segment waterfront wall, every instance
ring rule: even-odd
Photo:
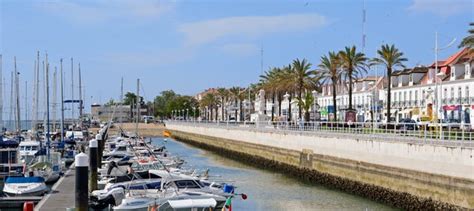
[[[294,132],[262,132],[246,129],[229,129],[167,123],[167,127],[177,139],[210,149],[235,158],[286,172],[304,179],[360,195],[398,207],[408,209],[445,208],[474,208],[474,161],[472,148],[452,147],[414,144],[398,142],[389,142],[373,140],[361,140],[346,136],[311,135]]]

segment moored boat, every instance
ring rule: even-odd
[[[3,189],[4,194],[8,196],[39,196],[44,194],[48,189],[45,183],[45,181],[42,177],[38,177],[32,176],[34,177],[8,177],[5,179],[5,183]]]

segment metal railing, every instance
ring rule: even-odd
[[[176,124],[183,124],[198,127],[212,127],[229,129],[250,130],[265,132],[289,132],[302,133],[306,135],[327,135],[332,136],[339,135],[346,138],[349,133],[351,137],[368,139],[373,140],[403,142],[411,142],[423,144],[448,145],[458,147],[474,147],[474,129],[472,124],[452,123],[392,123],[370,122],[356,122],[352,123],[317,121],[307,122],[283,121],[279,122],[275,121],[256,122],[214,121],[199,121],[189,120],[187,121],[171,120],[167,123]]]

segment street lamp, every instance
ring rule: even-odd
[[[438,115],[437,115],[440,122],[441,123],[442,123],[442,119],[444,119],[443,107],[443,96],[442,81],[446,76],[447,75],[443,72],[440,72],[435,75],[440,79],[439,82],[439,96],[437,105]],[[442,124],[439,124],[440,134],[440,140],[444,139],[443,138],[443,131]],[[439,118],[442,116],[443,118]]]
[[[313,109],[314,107],[313,116],[314,114],[313,120],[316,120],[316,112],[319,110],[316,108],[317,102],[317,91],[315,90],[312,91],[313,99]]]
[[[289,113],[289,109],[291,105],[291,103],[289,99],[290,95],[286,92],[284,96],[283,95],[284,99],[286,99],[288,102],[287,115],[288,115],[286,119],[288,121],[290,117],[291,114]]]

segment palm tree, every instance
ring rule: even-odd
[[[298,105],[303,108],[303,110],[305,111],[304,120],[309,122],[310,116],[309,110],[314,103],[314,98],[310,92],[306,92],[305,96],[304,94],[304,99],[298,98]]]
[[[387,43],[386,45],[382,45],[380,49],[376,51],[379,57],[377,58],[372,59],[372,64],[377,64],[385,66],[387,71],[388,81],[387,107],[387,122],[391,122],[390,121],[391,112],[390,114],[391,103],[391,77],[393,68],[398,67],[404,67],[403,62],[407,61],[407,59],[403,57],[403,52],[399,51],[393,44],[390,47]]]
[[[302,98],[303,91],[307,88],[308,88],[314,84],[313,78],[316,74],[315,70],[310,70],[311,66],[311,62],[310,64],[306,59],[301,60],[297,59],[293,61],[292,65],[293,69],[293,77],[296,89],[298,95],[298,99]],[[299,117],[301,120],[302,116],[302,109],[301,105],[297,105],[299,106]]]
[[[215,119],[212,118],[214,117],[213,113],[213,109],[216,109],[216,113],[218,108],[217,106],[218,102],[218,101],[215,95],[215,94],[208,92],[203,97],[200,102],[200,104],[202,108],[206,108],[207,107],[210,111],[210,115],[208,119],[211,120],[217,120],[217,115]],[[207,111],[206,114],[207,116]]]
[[[352,103],[352,98],[353,80],[357,79],[359,75],[360,75],[365,72],[367,72],[366,68],[367,64],[366,65],[367,58],[366,58],[364,53],[358,52],[357,51],[355,46],[351,46],[353,47],[345,47],[345,49],[339,52],[339,54],[341,61],[341,65],[343,68],[345,72],[344,71],[344,76],[349,79],[349,110],[353,110]]]
[[[460,43],[459,48],[463,48],[465,47],[471,50],[473,50],[474,48],[474,29],[470,29],[468,30],[469,34],[467,37],[463,38],[462,42]],[[469,25],[472,27],[474,27],[474,22],[471,22]]]
[[[224,121],[225,121],[227,117],[226,118],[225,110],[224,110],[227,103],[228,97],[229,97],[229,93],[227,89],[225,88],[218,88],[217,91],[217,93],[220,99],[221,107],[221,120]]]
[[[325,81],[330,81],[332,89],[332,93],[334,110],[333,109],[335,121],[337,121],[337,113],[336,109],[337,107],[336,100],[337,92],[336,94],[337,89],[337,85],[340,79],[341,73],[339,66],[340,68],[340,58],[338,54],[334,52],[329,52],[327,57],[326,55],[325,55],[321,57],[321,64],[319,65],[318,66],[321,72],[322,76]]]
[[[235,106],[239,105],[239,109],[235,109],[235,118],[237,122],[238,111],[240,115],[240,119],[244,119],[242,117],[242,102],[245,96],[244,93],[246,92],[242,92],[242,88],[238,87],[233,87],[229,89],[229,91],[231,95],[233,100],[234,100],[234,104]]]
[[[289,103],[288,112],[288,119],[286,120],[291,121],[292,119],[292,113],[291,108],[292,108],[291,104],[293,94],[295,90],[294,82],[293,77],[293,68],[291,64],[288,65],[283,67],[283,72],[282,72],[280,77],[282,77],[286,79],[286,80],[283,81],[281,85],[284,86],[284,89],[289,96],[288,99]]]
[[[272,103],[271,120],[274,121],[275,111],[275,99],[280,91],[282,87],[281,85],[282,77],[281,78],[282,69],[278,68],[271,68],[270,70],[265,72],[265,74],[260,76],[260,82],[261,88],[265,90],[268,95],[271,95],[272,99]]]

